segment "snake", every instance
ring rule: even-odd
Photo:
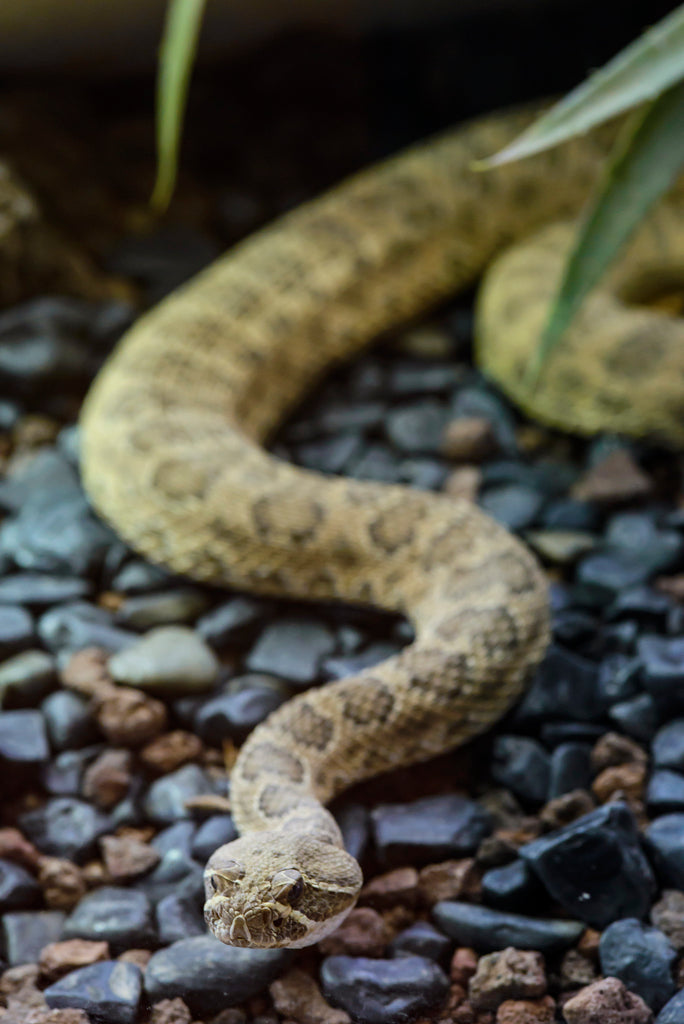
[[[594,295],[534,396],[523,389],[524,366],[561,271],[570,229],[602,169],[612,132],[594,132],[547,153],[484,173],[473,171],[473,161],[495,152],[528,124],[534,112],[519,109],[474,120],[370,167],[249,236],[138,320],[115,348],[87,394],[81,416],[83,480],[93,505],[129,545],[153,562],[200,581],[262,595],[376,607],[405,616],[414,627],[415,641],[380,664],[293,697],[257,726],[244,743],[230,774],[230,802],[239,837],[212,853],[205,870],[205,918],[212,933],[227,945],[261,948],[302,947],[316,942],[337,928],[354,906],[362,884],[360,864],[344,849],[340,828],[326,805],[346,787],[379,773],[429,759],[487,730],[520,698],[544,655],[549,639],[549,604],[545,573],[525,545],[466,498],[308,471],[269,454],[267,446],[279,424],[324,373],[384,334],[469,287],[492,264],[480,307],[477,347],[480,365],[543,421],[580,433],[606,428],[684,441],[682,321],[646,301],[684,268],[682,204],[675,201],[640,233],[628,271],[618,269]]]

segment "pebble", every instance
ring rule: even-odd
[[[211,648],[194,630],[184,626],[163,626],[151,630],[143,637],[110,658],[108,665],[111,675],[117,682],[137,687],[145,691],[160,692],[177,695],[205,692],[213,687],[219,672],[219,663]]]
[[[132,836],[124,835],[111,835],[102,837],[100,844],[106,869],[109,877],[115,883],[128,881],[148,872],[157,865],[161,858],[159,852],[152,846]]]
[[[448,961],[453,945],[453,941],[427,921],[419,920],[396,935],[389,945],[389,950],[394,957],[414,955],[429,959],[439,963],[444,967]]]
[[[57,941],[61,938],[65,917],[64,913],[54,910],[40,910],[36,911],[22,911],[3,913],[0,925],[2,936],[2,947],[8,963],[13,966],[21,964],[34,963],[38,960],[42,950],[47,944]]]
[[[42,888],[45,903],[50,909],[71,911],[86,892],[86,873],[71,861],[60,858],[43,856],[40,862],[38,880]]]
[[[552,997],[547,996],[541,999],[533,1000],[506,1000],[498,1008],[496,1019],[496,1024],[552,1024],[555,1019],[555,1002]]]
[[[184,804],[190,798],[204,795],[214,790],[208,777],[198,765],[188,764],[152,782],[148,789],[144,799],[144,810],[149,819],[158,824],[170,824],[181,819],[191,817],[190,812]]]
[[[150,947],[156,943],[156,934],[150,902],[145,894],[138,890],[112,886],[101,886],[83,898],[65,922],[63,934],[66,939],[77,938],[108,942],[111,950],[118,953],[133,947]]]
[[[635,918],[627,918],[613,923],[605,929],[600,939],[599,950],[601,970],[604,975],[619,978],[631,992],[640,996],[648,1006],[657,1012],[676,992],[672,973],[676,952],[662,932],[656,928],[647,926]]]
[[[140,760],[146,769],[154,775],[161,775],[170,773],[186,763],[200,759],[203,751],[202,743],[198,736],[184,730],[177,729],[157,737],[144,746],[139,753]]]
[[[319,951],[324,955],[343,955],[366,957],[383,957],[391,936],[391,931],[379,913],[370,907],[356,906],[348,915],[339,927],[330,935],[322,939],[319,945]]]
[[[455,418],[468,417],[484,418],[489,422],[495,434],[499,447],[506,453],[513,454],[517,453],[517,444],[515,432],[515,420],[499,396],[481,387],[463,387],[458,390],[451,404],[451,413]]]
[[[158,901],[155,910],[156,924],[160,945],[166,946],[190,937],[202,936],[206,935],[206,925],[196,902],[188,896],[180,896],[174,893],[170,893]]]
[[[48,607],[52,605],[87,597],[93,588],[87,579],[60,575],[27,572],[10,575],[0,579],[0,605],[26,605],[36,608]]]
[[[55,606],[41,616],[38,626],[38,630],[41,640],[50,651],[72,653],[90,647],[102,648],[107,651],[117,651],[128,646],[137,639],[137,635],[114,625],[112,615],[107,609],[81,601]]]
[[[56,681],[56,667],[54,658],[46,652],[38,649],[30,649],[4,660],[0,665],[0,708],[34,707],[52,688]]]
[[[535,918],[524,915],[508,913],[469,903],[448,901],[438,903],[432,911],[436,926],[461,944],[485,951],[495,951],[510,946],[525,949],[535,949],[547,955],[552,955],[563,951],[576,942],[583,930],[583,925],[578,921]]]
[[[195,717],[194,728],[203,741],[211,745],[220,746],[224,740],[230,738],[240,742],[261,722],[292,695],[291,688],[280,679],[260,673],[250,673],[230,681],[219,695],[203,703],[199,708]]]
[[[146,593],[160,589],[168,585],[174,579],[167,570],[161,567],[139,559],[132,559],[116,572],[111,581],[111,589],[118,594],[131,594]]]
[[[384,421],[385,431],[390,442],[402,453],[413,454],[426,452],[431,454],[439,448],[445,428],[449,420],[448,412],[441,402],[428,398],[398,406],[386,414]]]
[[[27,837],[42,853],[80,862],[93,853],[97,838],[109,830],[108,818],[86,802],[68,797],[57,797],[46,801],[43,806],[20,815],[19,824],[21,829]]]
[[[16,605],[0,605],[0,658],[4,659],[18,652],[31,646],[35,641],[35,632],[33,619],[30,613],[23,607]]]
[[[41,889],[34,876],[27,871],[24,867],[9,860],[0,859],[0,912],[30,909],[40,904],[42,895]]]
[[[66,751],[78,749],[93,743],[98,739],[98,732],[92,714],[89,702],[82,697],[68,690],[60,689],[46,697],[41,706],[42,713],[52,749],[56,751]]]
[[[366,808],[359,804],[346,802],[335,808],[335,818],[342,834],[344,847],[355,859],[361,860],[366,850],[370,837],[370,829],[369,814]]]
[[[300,1024],[350,1024],[350,1016],[343,1010],[332,1008],[325,1000],[317,984],[310,974],[295,968],[271,983],[270,992],[276,1010],[283,1019],[296,1021]]]
[[[568,742],[559,744],[554,750],[551,756],[550,773],[548,792],[548,798],[553,799],[564,794],[581,789],[588,789],[592,775],[590,759],[591,751],[589,744]]]
[[[361,437],[355,433],[335,435],[331,437],[298,445],[296,449],[296,462],[306,468],[328,474],[340,474],[345,472],[352,459],[360,454],[363,449],[363,442]]]
[[[678,719],[669,723],[659,730],[653,741],[652,748],[653,763],[656,767],[684,771],[684,719]]]
[[[541,880],[549,893],[569,914],[597,928],[602,928],[621,917],[630,916],[644,917],[648,912],[655,889],[653,874],[641,848],[637,824],[631,811],[624,804],[609,804],[586,815],[566,827],[523,846],[519,852]]]
[[[526,531],[525,538],[526,542],[540,555],[549,562],[561,565],[566,565],[574,562],[580,557],[593,549],[597,543],[593,535],[583,531],[559,530],[538,530]]]
[[[441,451],[448,458],[457,462],[476,463],[485,459],[497,450],[497,441],[495,433],[489,420],[483,417],[464,417],[449,422],[444,432],[441,443]]]
[[[540,881],[525,861],[519,858],[509,864],[493,868],[485,873],[482,879],[482,898],[484,903],[497,909],[518,913],[527,913],[541,909],[545,902],[545,893]]]
[[[219,605],[202,615],[195,624],[196,631],[206,642],[217,648],[222,648],[234,643],[240,643],[252,636],[255,630],[269,613],[269,605],[262,601],[239,595]]]
[[[684,890],[684,813],[674,813],[659,817],[646,828],[645,840],[659,879],[663,885]]]
[[[107,943],[102,941],[93,942],[79,939],[72,939],[59,942],[51,943],[42,950],[38,964],[40,973],[41,981],[49,983],[74,970],[109,959],[109,948]]]
[[[200,825],[194,836],[191,849],[193,858],[205,863],[214,851],[220,846],[232,841],[238,837],[238,831],[230,814],[219,814],[211,816]]]
[[[656,1019],[655,1024],[680,1024],[684,1019],[684,989],[681,989],[661,1010]]]
[[[416,956],[407,956],[394,960],[380,960],[361,957],[332,956],[325,959],[321,967],[321,979],[324,996],[335,1006],[342,1007],[352,1018],[365,1024],[392,1024],[398,1020],[412,1020],[421,1014],[439,1005],[446,997],[448,990],[448,980],[439,966],[431,960]]]
[[[660,718],[656,703],[652,694],[640,694],[629,700],[613,704],[609,711],[609,717],[617,727],[635,739],[648,742],[653,739],[657,731]]]
[[[649,780],[646,795],[646,802],[651,815],[656,816],[684,810],[684,774],[667,770],[659,770],[652,773]]]
[[[482,840],[492,831],[491,817],[478,803],[454,794],[426,797],[407,804],[381,804],[373,809],[371,817],[375,846],[380,863],[387,866],[409,864],[421,864],[447,858],[464,856],[474,852]]]
[[[513,716],[514,724],[535,724],[556,719],[567,719],[577,721],[595,722],[602,719],[606,707],[599,690],[599,669],[597,664],[556,644],[551,644],[524,697]]]
[[[87,578],[95,575],[102,566],[108,550],[116,536],[105,524],[94,518],[84,494],[80,491],[61,493],[45,488],[42,494],[27,500],[17,515],[3,523],[1,533],[2,548],[10,552],[17,567],[23,570],[48,574],[61,574]]]
[[[643,667],[643,680],[645,688],[656,697],[669,698],[676,702],[684,682],[684,637],[667,638],[655,635],[640,636],[637,645],[637,651]]]
[[[191,857],[192,842],[197,830],[196,824],[190,820],[180,820],[159,831],[152,840],[151,844],[162,855],[173,851],[188,858]]]
[[[10,766],[29,768],[35,768],[47,762],[50,753],[43,715],[39,711],[23,710],[5,711],[0,714],[0,764],[5,764],[5,771]]]
[[[540,953],[507,947],[503,950],[485,955],[479,958],[476,973],[470,978],[468,993],[471,1004],[477,1010],[496,1010],[501,1003],[507,999],[536,998],[545,995],[547,987],[544,960]]]
[[[660,899],[652,908],[650,916],[653,925],[663,933],[678,953],[684,952],[684,892],[677,890],[664,890]]]
[[[399,464],[399,459],[392,449],[385,445],[371,443],[364,446],[359,457],[353,460],[351,464],[345,467],[347,475],[359,479],[387,483],[397,483],[400,475]]]
[[[292,955],[290,951],[281,949],[264,950],[230,947],[211,936],[184,939],[154,954],[150,960],[145,973],[145,991],[150,1002],[181,997],[195,1016],[210,1016],[258,995],[288,967]]]
[[[539,742],[527,737],[500,735],[495,738],[492,745],[491,772],[494,781],[512,791],[524,804],[539,804],[545,801],[549,792],[551,766],[549,755]]]
[[[443,900],[467,898],[478,898],[480,893],[480,875],[473,858],[456,859],[428,865],[420,870],[418,877],[418,895],[427,906]]]
[[[567,1024],[653,1024],[653,1016],[650,1009],[638,995],[630,993],[619,979],[610,977],[595,982],[585,988],[563,1004],[563,1015]]]
[[[652,481],[639,467],[630,453],[626,448],[618,448],[597,460],[575,485],[571,496],[585,502],[593,502],[605,504],[616,504],[648,497],[652,489]]]
[[[307,686],[317,680],[321,662],[335,651],[336,641],[334,633],[325,625],[317,621],[283,617],[264,628],[246,658],[245,665],[250,672],[269,674],[287,679],[300,686]]]
[[[394,644],[386,641],[379,641],[368,644],[360,653],[339,655],[324,659],[322,669],[326,677],[330,679],[340,679],[357,674],[397,654],[402,649],[401,645]]]
[[[85,1011],[92,1021],[104,1024],[135,1024],[142,992],[142,975],[139,968],[130,963],[106,960],[71,972],[45,989],[44,995],[48,1006],[54,1009],[73,1007]]]
[[[510,530],[514,532],[520,532],[533,526],[536,522],[545,498],[536,490],[525,485],[513,483],[495,487],[488,487],[480,497],[480,505],[484,511]]]
[[[115,614],[115,621],[123,626],[143,631],[162,626],[192,622],[199,615],[206,610],[209,604],[209,598],[206,592],[190,587],[179,587],[175,589],[169,588],[161,592],[127,597],[118,607]]]
[[[175,893],[179,898],[192,900],[195,905],[201,907],[204,901],[203,865],[179,850],[168,850],[154,870],[138,882],[138,888],[144,892],[153,903],[157,903],[170,893]]]

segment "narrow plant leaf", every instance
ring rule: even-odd
[[[680,6],[629,45],[601,69],[597,71],[547,111],[513,141],[496,154],[476,165],[480,170],[514,161],[552,147],[576,135],[585,133],[594,126],[645,101],[652,99],[684,77],[684,4]]]
[[[534,385],[544,361],[568,326],[583,300],[651,207],[672,185],[684,164],[684,82],[667,91],[631,117],[612,155],[596,194],[584,218],[565,268],[561,283],[538,348],[528,370],[528,384]]]
[[[195,56],[205,4],[205,0],[169,0],[159,55],[157,85],[156,120],[157,154],[157,175],[151,201],[156,210],[163,210],[167,207],[174,190],[177,173],[179,148],[190,76]]]

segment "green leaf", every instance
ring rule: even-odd
[[[501,165],[552,147],[576,135],[585,133],[594,126],[657,95],[684,77],[684,4],[680,6],[624,49],[605,66],[568,94],[502,150],[476,165],[480,169]]]
[[[684,83],[680,83],[634,114],[625,126],[589,209],[584,217],[572,251],[567,261],[559,290],[537,350],[528,370],[528,385],[534,385],[545,360],[569,324],[586,295],[597,282],[620,248],[627,240],[649,209],[672,185],[684,163]]]
[[[156,131],[157,143],[157,175],[151,202],[156,209],[163,211],[168,205],[175,187],[178,163],[178,155],[190,75],[195,56],[205,4],[205,0],[169,0],[159,55],[157,83]]]

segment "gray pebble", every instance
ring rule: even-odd
[[[244,662],[249,671],[270,674],[284,678],[303,686],[313,683],[318,678],[321,661],[332,653],[336,644],[334,633],[326,626],[317,621],[291,618],[282,618],[263,629]]]
[[[81,938],[92,941],[107,941],[112,951],[118,953],[132,947],[147,948],[155,943],[156,934],[150,901],[144,893],[138,890],[114,886],[103,886],[84,896],[66,920],[63,932],[65,939]]]
[[[56,665],[53,657],[45,651],[31,649],[12,656],[0,664],[0,707],[5,708],[33,706],[50,691],[56,681]]]
[[[168,589],[160,593],[136,595],[126,598],[116,611],[115,620],[118,624],[135,629],[146,630],[159,626],[192,622],[207,609],[209,602],[208,594],[196,588],[185,587],[173,589]]]
[[[154,629],[110,659],[108,666],[114,680],[152,692],[162,691],[176,694],[203,692],[213,687],[219,672],[219,663],[213,651],[195,631],[185,626],[167,626]]]
[[[109,960],[95,963],[68,973],[43,991],[48,1007],[57,1010],[72,1008],[83,1010],[92,1024],[135,1024],[142,991],[142,974],[139,967],[131,963]]]

